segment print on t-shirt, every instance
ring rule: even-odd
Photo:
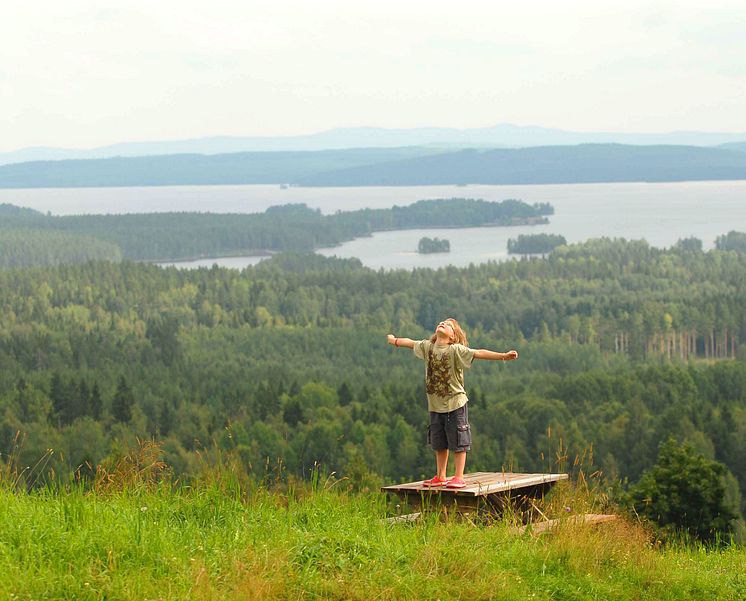
[[[428,356],[426,386],[426,393],[433,394],[442,397],[446,397],[450,395],[449,377],[450,369],[449,357],[447,352],[441,354],[440,357],[435,357],[431,349],[429,351]]]

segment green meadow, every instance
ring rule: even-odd
[[[621,516],[612,523],[590,527],[565,521],[548,534],[517,533],[514,517],[455,516],[436,507],[414,523],[392,523],[384,519],[397,513],[396,502],[375,491],[353,492],[346,482],[332,479],[264,488],[219,475],[208,481],[188,485],[160,482],[125,484],[100,479],[94,486],[18,491],[8,484],[0,488],[0,599],[140,600],[347,599],[472,599],[740,600],[746,598],[746,548],[735,546],[708,547],[694,543],[661,543],[639,524]],[[573,513],[593,509],[591,502],[574,494],[570,484],[542,503],[547,517],[567,503],[574,503]]]

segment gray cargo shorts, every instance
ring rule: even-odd
[[[468,418],[468,403],[460,408],[447,413],[429,412],[428,442],[435,451],[447,449],[451,451],[460,452],[470,451],[471,439],[471,433]]]

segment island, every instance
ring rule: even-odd
[[[450,242],[446,239],[424,237],[419,240],[418,247],[418,253],[424,254],[437,253],[446,253],[450,252]]]

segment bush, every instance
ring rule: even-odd
[[[725,503],[725,466],[698,453],[689,445],[678,445],[672,438],[661,445],[656,465],[644,473],[640,481],[629,490],[629,500],[637,513],[655,522],[665,531],[682,530],[695,538],[705,542],[713,542],[731,533],[736,514]]]

